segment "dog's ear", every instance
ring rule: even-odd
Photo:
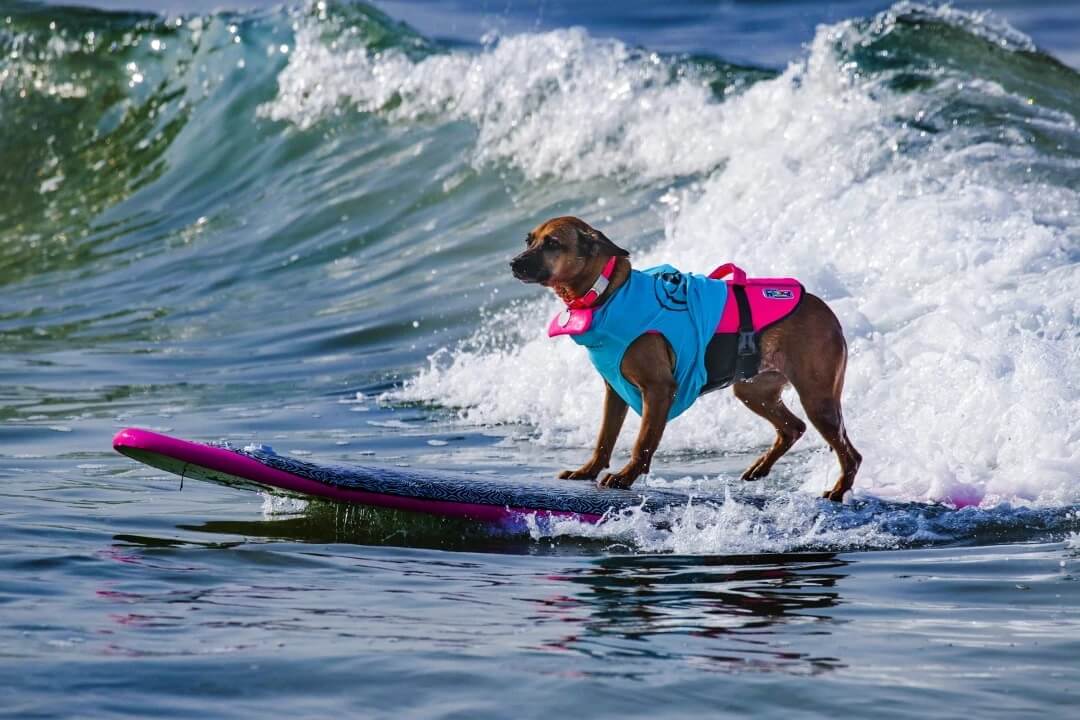
[[[628,257],[629,252],[615,244],[601,232],[591,227],[585,229],[578,229],[578,236],[579,254],[589,257],[594,257],[602,251],[609,256]]]

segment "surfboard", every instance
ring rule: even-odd
[[[138,428],[126,428],[113,437],[113,449],[146,465],[187,478],[192,478],[229,486],[309,498],[322,498],[339,502],[491,523],[518,524],[530,515],[545,518],[569,518],[596,524],[625,508],[640,507],[650,511],[675,505],[685,505],[689,499],[686,494],[647,487],[618,490],[599,489],[589,482],[536,478],[499,478],[486,475],[360,465],[323,464],[281,455],[264,446],[233,447],[226,442],[213,443],[194,442]]]

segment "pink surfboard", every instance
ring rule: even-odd
[[[181,476],[225,485],[307,498],[324,498],[332,501],[492,523],[517,525],[530,515],[545,518],[571,518],[590,523],[600,523],[606,516],[625,508],[643,506],[649,509],[687,503],[687,495],[648,488],[625,490],[601,490],[586,482],[528,478],[500,479],[478,474],[420,471],[374,466],[320,464],[280,455],[265,447],[232,448],[226,444],[203,444],[133,427],[121,431],[113,438],[113,449],[142,463]]]

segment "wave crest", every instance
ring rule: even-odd
[[[619,41],[595,39],[579,28],[498,39],[484,53],[448,52],[415,59],[398,49],[373,50],[365,44],[350,47],[340,38],[326,41],[320,25],[308,25],[298,30],[295,50],[280,77],[277,97],[259,109],[262,116],[308,128],[344,108],[381,115],[391,121],[467,121],[477,128],[475,163],[508,162],[530,178],[582,179],[622,174],[645,180],[708,172],[724,159],[724,147],[710,139],[710,128],[723,124],[723,107],[714,94],[717,67],[708,72],[694,65],[629,48]]]

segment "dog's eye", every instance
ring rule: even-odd
[[[552,236],[549,236],[544,239],[543,246],[546,249],[558,249],[560,246],[559,242]]]

